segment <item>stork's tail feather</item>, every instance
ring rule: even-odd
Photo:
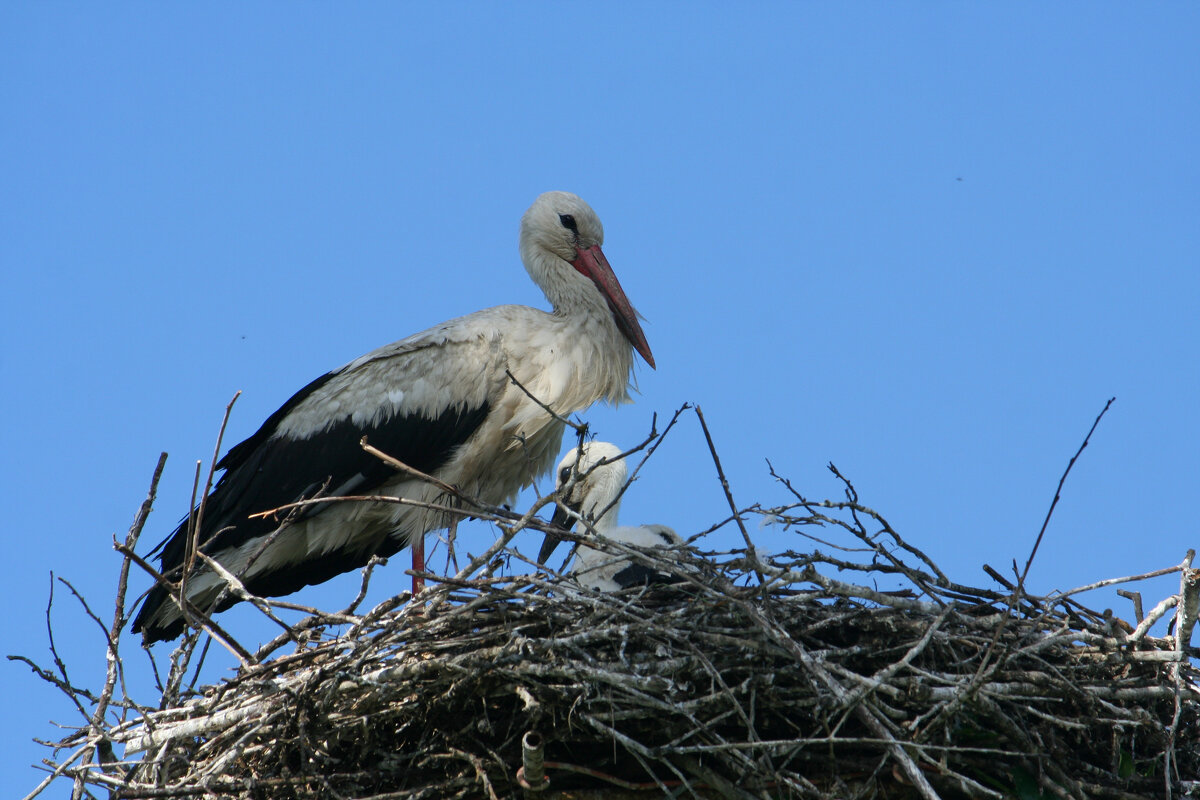
[[[183,633],[185,626],[183,616],[165,588],[157,584],[147,594],[140,606],[131,627],[132,632],[143,634],[143,645],[175,639]]]

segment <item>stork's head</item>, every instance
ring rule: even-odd
[[[520,237],[520,254],[528,272],[557,310],[568,311],[596,306],[597,297],[605,302],[619,330],[651,367],[655,366],[654,359],[638,320],[638,315],[625,294],[601,249],[604,237],[603,227],[597,215],[581,198],[569,192],[551,191],[540,195],[522,217]]]
[[[550,191],[539,196],[522,217],[520,243],[523,256],[531,248],[537,248],[570,263],[577,259],[579,250],[603,245],[604,238],[603,225],[593,209],[577,195],[561,191]]]
[[[557,467],[556,487],[560,494],[552,523],[566,529],[571,528],[577,519],[583,519],[602,532],[616,525],[621,493],[627,481],[628,469],[617,446],[605,442],[589,442],[568,451]],[[538,557],[539,563],[545,563],[561,539],[552,534],[547,534]]]

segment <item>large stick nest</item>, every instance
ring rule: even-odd
[[[126,618],[118,612],[108,646],[113,656],[103,698],[80,689],[40,669],[69,694],[90,721],[57,744],[52,776],[74,781],[76,796],[260,798],[691,797],[777,798],[1119,798],[1200,795],[1200,696],[1190,639],[1200,572],[1185,563],[1162,571],[1182,574],[1181,590],[1132,623],[1081,606],[1070,592],[1036,598],[994,571],[995,589],[957,585],[873,511],[861,505],[848,482],[846,500],[737,511],[725,522],[739,526],[747,547],[719,554],[689,549],[644,553],[614,544],[611,551],[677,577],[677,582],[602,595],[582,589],[568,577],[504,574],[508,541],[532,520],[507,516],[497,546],[411,603],[403,595],[363,615],[348,611],[309,617],[254,654],[238,646],[244,664],[232,680],[190,691],[183,678],[204,634],[192,634],[173,655],[155,711],[113,691],[124,686],[117,635]],[[817,551],[763,555],[755,549],[743,521],[756,513]],[[1147,633],[1173,607],[1181,630],[1162,638]]]
[[[124,797],[193,793],[222,797],[512,797],[526,731],[542,739],[553,793],[612,787],[723,797],[916,797],[899,757],[903,752],[942,797],[1037,797],[1040,784],[1048,796],[1099,797],[1162,796],[1165,752],[1178,776],[1200,776],[1200,743],[1195,688],[1171,679],[1173,644],[1145,637],[1136,647],[1125,644],[1120,626],[1076,607],[1024,603],[1015,611],[990,591],[938,591],[942,604],[825,579],[812,570],[812,557],[784,559],[773,588],[738,588],[745,565],[683,560],[698,571],[689,584],[621,595],[538,596],[545,584],[523,579],[442,589],[448,602],[422,617],[414,605],[253,669],[187,703],[155,714],[113,738],[140,736],[151,757],[122,778]],[[1184,703],[1174,726],[1177,690]]]

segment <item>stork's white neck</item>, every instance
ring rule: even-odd
[[[601,292],[591,280],[576,270],[572,264],[551,252],[530,243],[529,247],[522,247],[522,259],[530,276],[543,292],[557,314],[568,316],[595,317],[603,318],[615,327],[611,311]]]
[[[530,375],[524,378],[540,386],[544,394],[538,396],[561,410],[567,408],[574,410],[602,398],[611,403],[627,402],[635,351],[619,328],[605,299],[597,287],[569,263],[545,251],[527,253],[526,266],[531,276],[543,291],[553,308],[553,326],[544,332],[549,338],[535,344],[544,350],[545,360],[537,360],[539,369],[549,369],[552,374]],[[587,393],[587,398],[573,398],[577,392]],[[587,364],[587,373],[576,371]],[[556,375],[564,370],[572,374]]]

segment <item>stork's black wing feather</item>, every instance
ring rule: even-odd
[[[344,370],[343,368],[328,372],[315,379],[298,391],[279,408],[268,417],[256,432],[245,440],[230,448],[217,464],[217,469],[233,470],[252,457],[253,453],[273,435],[284,418],[302,402]]]
[[[613,579],[622,589],[644,585],[658,585],[678,583],[682,582],[681,578],[639,564],[633,563],[614,574]]]
[[[299,390],[278,409],[269,416],[254,434],[229,449],[216,465],[216,469],[228,472],[237,468],[253,456],[256,450],[265,445],[280,423],[294,408],[343,370],[339,369],[325,373]],[[178,566],[182,558],[187,525],[196,510],[194,508],[189,514],[184,516],[176,530],[151,551],[150,556],[157,555],[164,570]],[[225,479],[224,474],[209,497],[210,502]],[[203,535],[199,541],[205,542]]]
[[[363,435],[375,447],[424,472],[431,473],[447,461],[457,447],[465,442],[487,416],[488,406],[448,411],[435,418],[413,415],[393,417],[370,427],[343,420],[306,439],[260,437],[261,431],[231,450],[222,462],[228,466],[206,501],[199,540],[202,551],[213,553],[274,531],[280,521],[272,517],[249,519],[249,515],[279,507],[322,492],[340,495],[367,494],[396,474],[394,469],[363,450],[360,444]],[[180,566],[186,549],[186,519],[163,548],[161,561],[164,571]],[[298,519],[318,514],[326,506],[318,504],[297,510]]]
[[[274,532],[280,521],[271,517],[250,519],[248,515],[273,509],[322,492],[339,495],[368,494],[396,474],[395,470],[362,449],[360,442],[365,435],[372,445],[423,472],[435,472],[478,428],[488,415],[488,404],[445,410],[434,418],[420,414],[396,415],[366,426],[345,418],[304,439],[275,435],[283,419],[301,402],[337,374],[336,370],[312,382],[271,415],[255,434],[230,449],[218,465],[226,470],[206,500],[198,543],[202,551],[213,554]],[[375,551],[331,554],[301,570],[288,570],[256,577],[245,584],[249,591],[270,597],[285,594],[365,564],[372,555],[388,556],[398,551],[403,544],[388,538]],[[187,517],[161,546],[161,572],[175,580],[187,550]],[[134,622],[133,631],[142,630],[164,602],[170,602],[165,589],[157,586],[150,591]],[[174,638],[182,629],[182,621],[163,628],[145,631],[150,639]],[[316,515],[327,505],[317,504],[296,511],[299,518]],[[222,607],[234,604],[231,598]]]

